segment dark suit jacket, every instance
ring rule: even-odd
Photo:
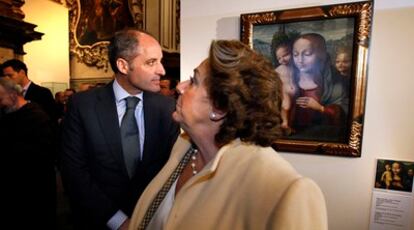
[[[54,229],[56,202],[56,178],[54,169],[53,158],[54,150],[52,124],[50,120],[43,110],[36,103],[28,103],[16,111],[4,115],[0,120],[0,142],[2,159],[1,161],[0,172],[2,184],[2,196],[6,201],[1,203],[6,212],[2,217],[10,223],[18,223],[19,229]],[[23,211],[26,213],[25,221],[21,221],[21,215],[16,215]]]
[[[31,82],[31,83],[25,94],[25,99],[36,103],[48,114],[52,121],[56,121],[57,120],[56,109],[56,104],[53,96],[50,90],[49,89],[38,85],[33,82]]]
[[[71,203],[72,210],[79,224],[86,229],[105,229],[106,222],[119,210],[130,216],[139,197],[147,185],[163,166],[166,162],[179,133],[179,125],[172,120],[171,114],[175,109],[175,100],[159,94],[144,92],[143,97],[144,103],[145,139],[143,151],[143,159],[137,167],[135,176],[130,179],[124,163],[122,149],[119,124],[114,93],[110,82],[107,86],[75,94],[69,102],[63,126],[62,147],[62,173],[64,185],[68,192]]]

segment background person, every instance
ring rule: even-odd
[[[49,89],[36,84],[28,78],[28,69],[25,63],[21,61],[16,59],[5,61],[2,66],[2,70],[4,75],[10,78],[22,87],[24,91],[23,90],[24,99],[34,102],[40,105],[43,110],[47,113],[52,120],[57,123],[58,118],[56,112],[56,108],[55,101],[53,95]]]
[[[76,93],[76,90],[72,88],[69,88],[64,91],[63,101],[64,107],[64,115],[67,111],[67,105],[69,100],[72,96],[73,95]]]
[[[174,146],[171,157],[166,165],[146,189],[136,206],[129,229],[197,229],[327,229],[327,220],[324,199],[319,187],[311,180],[303,177],[270,146],[281,134],[281,121],[280,112],[282,96],[282,84],[271,64],[266,58],[254,52],[246,45],[238,41],[212,41],[209,57],[194,70],[194,76],[178,85],[179,96],[173,118],[179,122],[185,134],[181,135]],[[166,194],[166,197],[156,194]]]
[[[80,92],[92,89],[95,87],[93,84],[87,83],[81,83],[79,86],[78,91]]]
[[[7,77],[0,78],[0,109],[4,110],[4,114],[0,119],[0,142],[2,158],[1,164],[2,186],[2,197],[8,200],[2,203],[2,208],[6,211],[2,214],[5,221],[16,229],[55,229],[56,207],[56,180],[54,168],[54,155],[53,130],[52,123],[44,111],[36,104],[25,100],[22,94],[23,90],[22,87]]]
[[[60,91],[55,93],[56,112],[56,114],[58,118],[58,123],[60,123],[64,115],[65,106],[64,97],[64,91]]]
[[[178,95],[177,96],[176,88],[177,84],[177,80],[169,76],[162,76],[160,80],[160,93],[163,95],[172,97],[176,99]]]
[[[108,48],[110,64],[115,74],[115,80],[105,86],[74,94],[69,102],[68,111],[63,122],[62,169],[62,177],[76,221],[75,225],[76,229],[124,229],[128,227],[129,218],[138,198],[146,186],[158,172],[168,159],[173,144],[179,133],[179,126],[170,118],[175,106],[174,99],[163,96],[158,93],[160,89],[159,82],[161,76],[166,73],[161,63],[162,51],[158,41],[145,32],[134,29],[126,29],[116,33]],[[133,118],[134,123],[126,127],[135,127],[135,133],[138,137],[129,138],[122,128],[124,116]],[[126,99],[134,99],[139,98],[138,105],[128,107]]]

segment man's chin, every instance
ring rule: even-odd
[[[144,89],[144,91],[147,91],[155,93],[159,93],[161,89],[159,86],[152,86],[150,87],[146,88],[148,89]]]

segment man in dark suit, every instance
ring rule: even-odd
[[[56,106],[55,101],[53,95],[49,89],[38,85],[31,81],[28,77],[28,71],[27,67],[25,63],[17,59],[12,59],[3,63],[1,67],[5,76],[10,78],[22,87],[24,91],[23,90],[24,99],[33,102],[37,103],[49,116],[52,121],[57,121],[56,110]]]
[[[129,218],[140,195],[147,185],[163,166],[168,158],[172,147],[179,133],[179,125],[172,120],[171,115],[175,108],[175,102],[172,98],[163,96],[157,93],[160,89],[159,82],[161,76],[166,73],[161,63],[162,51],[158,41],[147,33],[133,29],[127,29],[116,33],[108,48],[110,64],[115,74],[115,80],[107,85],[73,95],[68,104],[68,110],[63,123],[62,152],[62,170],[63,182],[68,193],[75,221],[76,229],[126,229],[129,224]],[[124,99],[129,97],[138,97],[140,100],[135,108],[134,113],[139,133],[139,143],[135,151],[137,161],[134,167],[134,173],[130,173],[125,157],[125,153],[121,136],[123,117],[130,108]]]

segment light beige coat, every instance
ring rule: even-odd
[[[214,230],[247,229],[255,230],[272,229],[322,230],[327,229],[327,216],[324,198],[322,193],[318,186],[311,180],[303,177],[296,172],[289,163],[271,148],[266,148],[246,144],[236,139],[231,143],[221,148],[213,160],[200,172],[188,181],[184,185],[176,196],[174,203],[164,229],[173,230]],[[188,148],[190,143],[180,136],[172,150],[172,154],[166,165],[148,186],[136,205],[131,221],[130,230],[136,229],[139,225],[152,200],[173,171]]]

